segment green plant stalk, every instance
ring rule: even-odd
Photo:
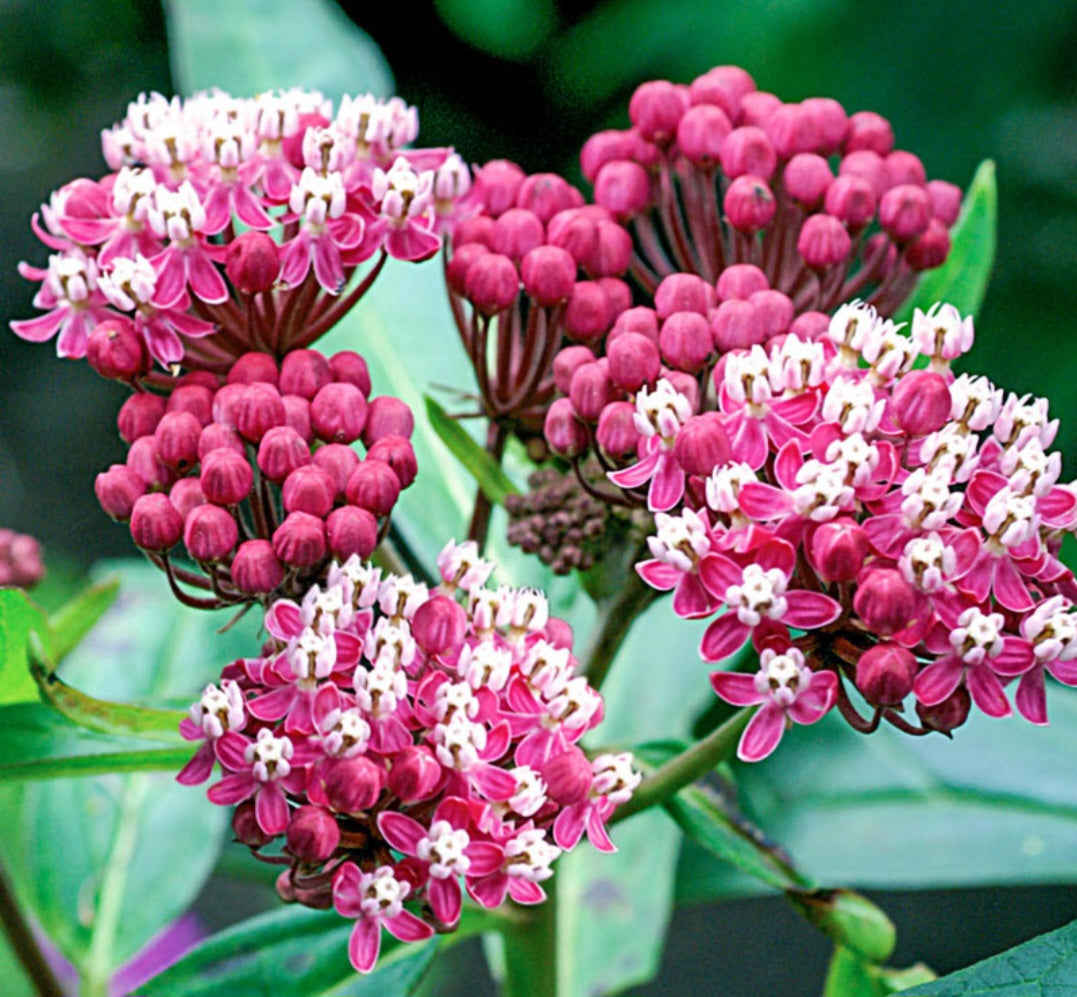
[[[20,908],[4,871],[0,867],[0,921],[14,953],[22,966],[38,997],[62,997],[63,992],[37,943],[36,939]]]
[[[633,569],[626,578],[623,586],[614,597],[601,603],[598,608],[599,617],[581,659],[587,662],[585,674],[592,689],[599,690],[606,679],[615,658],[636,619],[658,596],[659,592],[647,586]]]
[[[503,932],[505,967],[505,977],[503,985],[503,997],[572,997],[561,993],[558,984],[557,931],[556,871],[554,876],[545,882],[544,887],[547,893],[547,901],[534,907],[518,908],[524,915],[519,922]]]

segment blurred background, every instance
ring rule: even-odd
[[[998,258],[984,306],[976,318],[977,344],[969,366],[1010,389],[1046,395],[1063,424],[1056,444],[1065,457],[1067,478],[1077,474],[1077,369],[1073,353],[1077,297],[1077,5],[1070,0],[1027,0],[986,5],[974,0],[884,2],[880,0],[610,0],[601,4],[544,0],[441,0],[400,4],[342,3],[342,7],[380,46],[395,76],[398,93],[420,108],[422,145],[453,145],[472,163],[496,157],[515,159],[527,171],[556,170],[579,182],[576,154],[585,137],[599,128],[627,125],[627,101],[636,84],[654,77],[686,82],[715,64],[736,63],[750,70],[758,85],[790,101],[816,95],[836,98],[850,111],[872,109],[891,119],[899,147],[918,153],[931,176],[966,186],[981,159],[996,160],[1000,192]],[[29,231],[29,216],[62,182],[104,172],[98,136],[140,91],[172,92],[164,12],[157,0],[0,0],[0,319],[30,318],[33,286],[17,276],[18,260],[44,265],[47,253]],[[113,423],[124,394],[83,365],[57,362],[50,345],[36,346],[0,334],[0,524],[37,535],[55,572],[77,571],[100,557],[131,554],[127,530],[105,519],[92,496],[93,476],[123,454]],[[724,980],[721,993],[748,993],[736,973],[751,973],[758,987],[788,995],[817,993],[828,949],[777,900],[747,900],[718,908],[692,908],[677,914],[661,981],[640,990],[654,996],[698,993],[701,981]],[[898,964],[921,958],[945,972],[1077,916],[1075,891],[1059,888],[888,895],[880,898],[899,924]],[[265,906],[264,892],[221,881],[204,906],[212,921]],[[288,2],[263,0],[262,16],[286,20]],[[462,963],[478,962],[474,947],[453,956]],[[459,992],[482,993],[482,984],[460,981]]]

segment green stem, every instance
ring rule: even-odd
[[[753,711],[753,706],[741,709],[705,738],[659,767],[644,779],[630,800],[617,809],[610,820],[611,824],[627,818],[637,813],[663,803],[679,791],[712,770],[720,763],[732,757],[740,737]]]
[[[586,676],[590,685],[597,691],[604,683],[614,659],[638,616],[658,597],[659,593],[645,583],[632,569],[628,574],[622,588],[613,596],[600,603],[598,621],[581,656],[581,660],[586,662]]]
[[[21,964],[38,997],[62,997],[62,990],[46,960],[28,923],[19,907],[13,891],[2,868],[0,868],[0,921],[14,953]]]
[[[503,932],[505,956],[505,977],[502,997],[559,997],[558,979],[556,899],[554,886],[556,875],[543,884],[548,898],[543,904],[519,909],[526,914],[519,924]]]

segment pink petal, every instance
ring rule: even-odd
[[[408,911],[404,910],[399,914],[383,921],[384,926],[396,938],[405,942],[413,942],[427,939],[434,934],[433,928]]]
[[[452,926],[456,924],[459,919],[461,910],[461,891],[458,882],[452,877],[430,880],[427,892],[428,898],[435,916],[444,924]]]
[[[1037,501],[1037,511],[1048,526],[1062,526],[1077,506],[1077,495],[1065,488],[1055,487],[1045,496]]]
[[[516,778],[504,770],[483,762],[477,762],[467,771],[472,782],[488,800],[496,802],[509,800],[516,793]]]
[[[735,585],[739,585],[743,580],[743,569],[733,561],[723,555],[712,553],[705,556],[701,561],[699,567],[700,580],[706,590],[717,599],[724,602],[726,594],[729,588]]]
[[[233,187],[233,203],[236,214],[244,224],[251,228],[258,229],[267,229],[272,227],[273,221],[263,208],[261,204],[246,187],[238,184]]]
[[[769,704],[762,707],[750,720],[740,740],[737,753],[740,759],[747,762],[753,762],[763,759],[773,752],[780,741],[785,729],[785,712],[780,708]]]
[[[419,843],[427,836],[427,830],[419,822],[401,813],[393,811],[383,811],[378,815],[377,824],[382,835],[394,849],[408,855],[417,856]]]
[[[248,702],[247,707],[249,712],[258,719],[268,721],[276,721],[284,717],[291,708],[296,699],[298,690],[295,686],[289,685],[277,689]]]
[[[653,512],[665,512],[677,505],[684,495],[685,481],[685,473],[671,452],[660,455],[648,492],[648,507]]]
[[[1022,716],[1030,722],[1041,726],[1048,724],[1045,687],[1043,669],[1037,668],[1026,673],[1019,682],[1015,697],[1015,705]]]
[[[937,705],[949,697],[960,685],[964,669],[963,663],[955,656],[947,656],[922,669],[915,679],[914,690],[917,699],[926,706]]]
[[[440,238],[428,230],[409,224],[402,229],[390,227],[386,235],[385,244],[387,250],[394,258],[413,262],[429,258],[437,252],[441,244]]]
[[[731,438],[732,450],[740,459],[747,463],[753,470],[758,471],[765,462],[769,451],[766,434],[761,423],[753,418],[743,416],[736,424]]]
[[[508,887],[510,895],[518,903],[525,905],[534,905],[546,901],[545,891],[538,884],[522,879],[510,878]]]
[[[255,791],[257,784],[251,775],[243,773],[237,773],[226,776],[207,790],[207,796],[211,802],[221,805],[232,805],[248,799]]]
[[[167,312],[167,319],[179,333],[190,338],[200,338],[212,334],[216,331],[216,326],[211,322],[199,318],[177,309]]]
[[[157,279],[152,300],[153,305],[163,310],[173,307],[185,293],[187,281],[187,274],[183,254],[177,249],[170,247],[154,262],[157,269]]]
[[[792,499],[789,493],[766,483],[750,481],[743,485],[738,492],[738,503],[745,514],[753,519],[764,521],[787,516],[793,512]]]
[[[617,851],[605,828],[603,821],[596,809],[592,808],[587,823],[587,830],[588,840],[598,851],[609,854]]]
[[[1023,612],[1032,608],[1035,603],[1031,596],[1027,587],[1013,562],[1006,557],[998,559],[994,581],[994,593],[997,600],[1003,607],[1016,612]]]
[[[282,260],[281,279],[290,287],[295,288],[304,281],[310,269],[311,259],[311,248],[309,238],[302,231],[289,242],[282,247]]]
[[[215,748],[216,756],[226,768],[244,773],[249,767],[245,757],[246,749],[250,743],[246,738],[234,731],[227,731],[216,741]]]
[[[388,716],[379,719],[373,724],[371,743],[377,752],[383,754],[391,754],[412,746],[413,742],[411,735],[400,719],[395,716]]]
[[[683,574],[681,582],[676,588],[673,601],[673,609],[675,614],[681,618],[690,619],[701,618],[709,615],[716,607],[716,602],[705,589],[698,575],[694,573]]]
[[[727,612],[710,624],[703,636],[700,647],[700,654],[704,661],[715,662],[723,660],[739,650],[750,634],[750,628],[741,622],[735,612]]]
[[[554,842],[565,851],[570,851],[576,846],[583,835],[586,828],[588,808],[585,803],[578,803],[563,809],[554,822]]]
[[[19,337],[32,342],[44,342],[53,337],[71,310],[68,306],[62,306],[52,311],[33,319],[25,320],[16,320],[9,323],[11,328]]]
[[[213,769],[215,758],[211,744],[207,741],[200,746],[198,750],[176,776],[176,781],[184,785],[195,785],[200,784],[208,779]]]
[[[171,327],[159,318],[152,318],[141,323],[143,334],[149,351],[152,357],[165,367],[178,363],[182,360],[184,353],[184,347],[179,337]]]
[[[321,286],[331,294],[337,295],[343,286],[345,280],[343,267],[340,255],[340,251],[330,238],[324,237],[313,240],[313,260],[316,279]]]
[[[635,568],[638,575],[646,582],[654,588],[660,591],[667,591],[676,587],[683,574],[679,569],[667,563],[654,559],[636,563]]]
[[[789,606],[781,619],[784,624],[805,630],[815,629],[833,622],[841,613],[841,606],[837,601],[823,594],[804,590],[786,591],[785,597]]]
[[[1007,678],[1023,674],[1033,667],[1035,660],[1032,646],[1028,641],[1012,636],[1004,636],[1003,641],[1003,650],[997,657],[988,659],[987,664],[996,674]]]
[[[62,324],[60,333],[56,346],[58,356],[74,359],[80,359],[86,355],[88,332],[87,324],[89,317],[84,311],[72,311],[67,321]]]
[[[501,905],[504,901],[509,883],[509,877],[503,872],[472,881],[469,877],[466,881],[468,893],[479,904],[489,909],[493,909]]]
[[[755,684],[755,676],[741,673],[727,672],[715,672],[710,675],[710,682],[714,690],[720,698],[734,705],[741,706],[755,705],[764,702],[767,697],[759,692]]]
[[[799,696],[789,709],[789,714],[795,722],[804,725],[810,725],[819,721],[833,706],[837,696],[837,675],[832,672],[815,672],[809,688]]]
[[[658,451],[653,451],[636,464],[624,469],[617,471],[608,472],[607,477],[621,488],[630,489],[638,487],[649,481],[656,471],[660,455]]]
[[[276,835],[284,832],[288,825],[290,813],[286,800],[283,788],[277,783],[265,783],[255,797],[255,813],[257,822],[262,831],[270,835]]]
[[[288,600],[277,600],[265,615],[265,626],[271,635],[281,640],[286,640],[297,636],[301,633],[303,626],[299,608],[295,603]]]
[[[218,270],[203,252],[192,249],[187,255],[187,266],[191,289],[198,298],[209,303],[223,303],[228,297],[227,287]]]
[[[354,968],[361,973],[369,973],[376,964],[380,948],[381,927],[379,921],[362,917],[356,922],[349,939],[349,958]]]
[[[769,539],[759,546],[754,553],[754,561],[765,570],[779,569],[788,577],[791,575],[796,559],[795,549],[792,544],[780,539]]]
[[[969,669],[966,678],[966,685],[974,702],[980,710],[989,716],[999,718],[1009,716],[1012,711],[1001,684],[995,674],[988,667],[980,666]]]
[[[497,871],[502,865],[504,861],[504,853],[501,847],[491,842],[473,841],[465,849],[465,854],[468,858],[470,863],[468,876],[476,878],[485,877]]]
[[[791,441],[781,447],[774,464],[774,475],[780,486],[789,493],[798,487],[796,476],[803,466],[803,458],[799,448],[794,442]]]
[[[332,895],[334,909],[342,916],[346,918],[358,918],[361,912],[359,889],[360,879],[360,869],[352,862],[346,862],[336,873],[333,880]]]

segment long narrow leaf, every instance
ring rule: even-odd
[[[59,609],[50,615],[48,621],[52,634],[52,658],[58,664],[81,641],[113,603],[119,591],[120,583],[118,578],[111,578],[103,582],[94,584],[85,588]]]
[[[446,446],[475,479],[485,496],[493,503],[502,504],[507,496],[518,491],[493,457],[476,442],[458,422],[450,417],[435,399],[426,394],[424,398],[428,418],[434,431]]]

